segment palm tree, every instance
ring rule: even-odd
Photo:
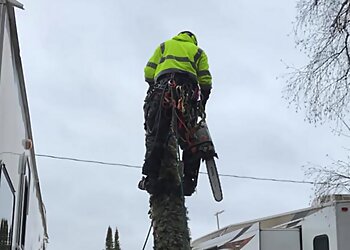
[[[180,172],[178,167],[179,163],[177,157],[177,147],[178,149],[177,141],[174,135],[169,138],[169,140],[162,164],[162,166],[160,175],[161,183],[164,188],[160,194],[155,194],[150,196],[150,216],[152,220],[153,227],[154,245],[154,250],[190,250],[190,238],[187,220],[188,220],[184,197],[182,192]]]

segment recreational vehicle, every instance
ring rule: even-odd
[[[316,201],[311,207],[278,215],[250,221],[238,224],[228,226],[198,239],[192,242],[192,249],[195,250],[350,250],[350,195],[331,195],[323,198],[322,202]]]
[[[14,0],[0,0],[0,112],[0,250],[34,250],[45,249],[48,239],[45,212],[41,194],[34,150],[30,119],[19,47],[15,17],[15,7],[24,8],[21,4]]]

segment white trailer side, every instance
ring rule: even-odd
[[[283,249],[290,250],[349,250],[350,242],[350,195],[334,195],[326,197],[322,203],[317,204],[308,208],[277,215],[229,226],[202,237],[192,242],[193,250],[279,250]]]
[[[337,215],[336,218],[336,222],[337,242],[337,246],[339,250],[343,250],[350,249],[350,202],[338,202],[335,207],[335,211]]]
[[[0,223],[0,244],[4,249],[21,250],[34,250],[45,249],[48,240],[45,210],[41,194],[35,156],[28,104],[25,86],[18,39],[14,7],[24,7],[15,0],[0,0]]]

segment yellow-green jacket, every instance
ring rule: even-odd
[[[188,73],[197,81],[202,89],[211,89],[212,79],[209,69],[208,60],[204,51],[197,46],[195,40],[187,34],[182,33],[163,43],[156,49],[153,55],[148,62],[144,70],[145,76],[145,80],[150,83],[156,82],[159,77],[164,74],[173,72]]]

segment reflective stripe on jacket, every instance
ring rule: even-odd
[[[173,72],[189,73],[193,78],[197,80],[201,88],[211,88],[212,78],[209,69],[208,60],[204,51],[196,46],[193,38],[186,34],[180,34],[161,44],[155,51],[153,55],[148,62],[144,70],[145,74],[145,80],[151,83],[157,81],[158,77],[166,73]]]

